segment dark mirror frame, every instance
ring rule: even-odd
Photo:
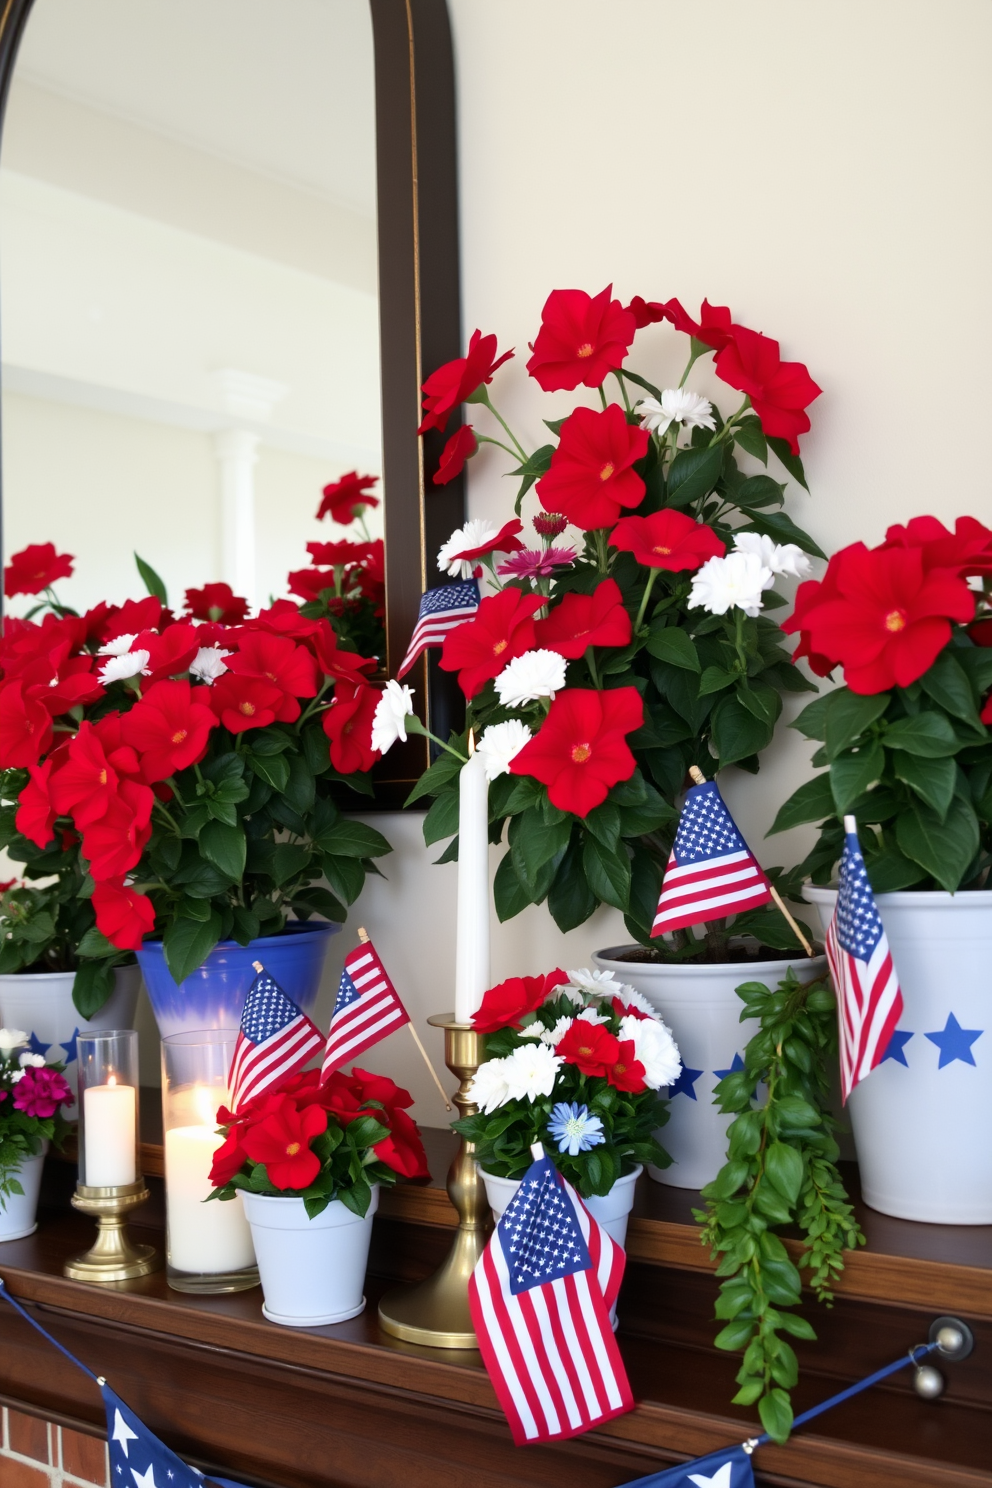
[[[387,671],[394,677],[416,622],[422,591],[441,581],[433,560],[443,540],[465,519],[463,476],[440,488],[431,484],[446,436],[433,432],[422,441],[417,437],[422,381],[435,366],[461,355],[455,85],[451,35],[446,0],[370,0],[374,45],[376,127],[378,264],[386,585]],[[419,715],[442,737],[463,721],[463,703],[453,677],[438,670],[436,651],[423,656],[405,680],[414,688]],[[398,809],[428,762],[427,740],[411,737],[405,746],[397,744],[374,769],[377,809]],[[0,130],[20,43],[34,0],[0,0]]]

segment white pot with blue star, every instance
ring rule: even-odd
[[[597,968],[613,972],[618,981],[631,985],[649,1001],[670,1028],[678,1045],[683,1067],[678,1081],[667,1088],[669,1122],[656,1134],[674,1160],[666,1170],[649,1166],[650,1177],[665,1185],[696,1190],[713,1180],[726,1161],[728,1126],[733,1118],[720,1112],[712,1099],[715,1086],[725,1075],[743,1067],[743,1050],[758,1026],[739,1022],[743,1005],[735,989],[746,981],[758,981],[775,988],[790,966],[802,981],[815,980],[827,974],[826,956],[677,965],[628,959],[641,952],[640,946],[606,948],[593,957]]]
[[[119,967],[115,973],[115,987],[106,1003],[88,1020],[81,1016],[71,999],[75,972],[34,973],[30,972],[0,975],[0,1025],[25,1030],[29,1035],[28,1049],[33,1053],[42,1055],[48,1063],[65,1062],[65,1076],[76,1096],[76,1039],[79,1033],[109,1029],[129,1029],[133,1027],[141,979],[140,968],[136,964]],[[79,1117],[75,1099],[73,1105],[65,1108],[65,1119],[72,1121]]]
[[[992,890],[909,891],[875,896],[903,997],[903,1013],[879,1065],[855,1086],[848,1103],[865,1202],[880,1212],[906,1219],[934,1223],[987,1225],[992,1221]],[[837,890],[806,886],[803,894],[816,907],[825,931],[832,917]]]

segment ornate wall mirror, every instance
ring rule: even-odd
[[[463,516],[460,485],[430,489],[432,449],[416,440],[420,382],[434,364],[460,354],[452,48],[444,0],[87,0],[8,0],[0,18],[0,89],[6,105],[0,166],[0,296],[4,553],[49,541],[75,557],[75,573],[59,585],[59,599],[77,609],[142,595],[135,551],[159,573],[177,609],[186,590],[222,579],[254,606],[288,593],[287,575],[315,568],[306,544],[356,540],[369,545],[364,586],[380,607],[381,632],[367,605],[355,648],[380,655],[384,674],[399,666],[438,545]],[[370,491],[381,499],[359,522],[316,519],[324,488],[352,471],[377,478]],[[378,766],[380,806],[398,806],[426,760],[421,738]],[[436,728],[455,700],[422,666],[411,679]]]

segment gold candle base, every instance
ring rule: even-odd
[[[459,1216],[459,1224],[450,1253],[438,1271],[424,1282],[392,1291],[383,1298],[379,1307],[379,1322],[385,1331],[407,1342],[448,1349],[474,1349],[478,1347],[469,1309],[468,1282],[486,1245],[489,1210],[485,1189],[474,1158],[475,1146],[463,1138],[448,1175],[447,1192]],[[427,1020],[433,1026],[445,1029],[445,1064],[461,1081],[453,1100],[461,1117],[476,1113],[478,1107],[468,1099],[467,1090],[483,1056],[483,1037],[468,1025],[456,1023],[451,1015],[437,1015]]]
[[[150,1197],[142,1177],[133,1184],[97,1187],[78,1184],[71,1201],[74,1208],[97,1217],[98,1227],[97,1238],[90,1250],[69,1260],[64,1267],[64,1275],[71,1279],[99,1284],[106,1284],[138,1278],[160,1269],[163,1263],[161,1255],[150,1245],[134,1244],[127,1235],[125,1219],[128,1213]]]

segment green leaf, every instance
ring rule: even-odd
[[[835,814],[834,801],[829,772],[824,772],[807,781],[794,792],[778,811],[773,825],[767,835],[772,835],[809,822],[819,822]]]
[[[781,697],[775,689],[760,681],[752,679],[749,685],[739,684],[736,690],[737,699],[752,715],[772,728],[781,713],[782,707]]]
[[[236,882],[243,878],[246,860],[246,839],[244,830],[240,826],[226,824],[218,820],[211,820],[202,830],[198,839],[201,853],[223,873]]]
[[[607,849],[593,837],[587,835],[583,847],[583,865],[589,886],[598,899],[623,911],[628,908],[631,872],[629,860],[625,852],[614,852]]]
[[[782,1388],[774,1388],[758,1402],[759,1415],[764,1429],[777,1443],[782,1444],[788,1439],[792,1427],[793,1412],[788,1394]]]
[[[741,531],[755,531],[771,537],[778,543],[794,543],[807,553],[816,557],[827,557],[813,539],[793,522],[791,518],[783,512],[768,512],[752,515]]]
[[[341,901],[347,905],[352,904],[361,892],[365,879],[365,870],[360,859],[340,856],[329,853],[324,853],[321,860],[324,875],[331,888]]]
[[[73,983],[72,999],[75,1007],[83,1018],[90,1019],[103,1007],[113,992],[115,984],[114,968],[108,960],[82,962],[76,971]]]
[[[696,648],[687,633],[675,625],[657,628],[653,625],[645,646],[649,654],[671,665],[698,673],[702,670]]]
[[[177,984],[181,983],[202,964],[221,936],[222,922],[220,914],[215,909],[207,922],[200,922],[178,917],[165,931],[163,938],[165,959],[170,973]]]
[[[519,515],[523,498],[537,479],[549,469],[555,449],[553,445],[545,445],[535,451],[518,467],[508,474],[521,476],[521,482],[515,502],[515,513]]]
[[[309,850],[301,845],[281,842],[275,844],[271,857],[269,870],[276,884],[281,887],[302,873],[308,868],[311,858]]]
[[[511,853],[507,852],[499,864],[494,878],[493,895],[498,918],[503,922],[516,916],[532,902],[526,890],[520,882],[514,867]]]
[[[153,568],[134,551],[134,557],[139,574],[149,594],[155,597],[164,605],[169,604],[165,584]]]
[[[767,465],[768,449],[767,442],[759,419],[753,416],[742,419],[740,423],[733,430],[735,442],[746,452],[758,459],[763,463]]]
[[[887,748],[905,750],[915,755],[931,759],[955,754],[959,746],[958,740],[952,725],[944,713],[930,711],[890,723],[883,736],[883,742]]]
[[[951,715],[960,719],[977,729],[982,727],[978,714],[974,692],[966,672],[949,649],[945,649],[919,680],[923,690]]]
[[[450,791],[439,795],[435,798],[424,819],[423,830],[425,844],[429,846],[458,832],[459,822],[459,795],[457,791]]]
[[[331,921],[343,923],[347,916],[345,908],[334,895],[320,885],[310,884],[291,891],[291,905],[300,913],[302,918],[306,919],[310,913],[316,913]]]
[[[803,1163],[801,1155],[796,1148],[780,1141],[773,1141],[767,1148],[765,1162],[767,1177],[790,1206],[795,1204],[798,1198],[803,1178]]]
[[[945,820],[953,798],[957,779],[957,767],[953,757],[924,759],[900,750],[894,758],[894,770],[897,777],[903,781],[929,806],[934,810],[941,821]]]
[[[430,766],[420,778],[404,803],[407,807],[423,796],[436,794],[445,786],[450,784],[458,776],[463,762],[445,750]]]
[[[362,858],[378,857],[389,853],[392,849],[386,838],[375,829],[353,818],[342,818],[335,827],[328,846],[335,856]]]
[[[77,946],[76,951],[77,956],[83,958],[104,958],[118,954],[117,948],[94,926],[87,930]]]
[[[789,726],[796,729],[807,738],[815,740],[824,740],[826,736],[826,720],[833,693],[819,697],[805,706],[798,716]]]
[[[970,804],[957,797],[944,819],[921,802],[912,804],[908,811],[899,814],[896,823],[896,840],[899,848],[907,857],[920,864],[946,890],[953,892],[958,888],[979,847],[979,828],[976,815]]]
[[[615,851],[619,842],[621,821],[619,808],[609,800],[588,813],[584,820],[586,829],[609,850]]]
[[[253,753],[248,757],[253,772],[280,793],[284,792],[290,777],[290,765],[284,754],[268,755],[264,756]]]
[[[720,445],[698,449],[683,449],[676,456],[668,474],[668,506],[683,507],[705,496],[712,490],[720,476],[723,462],[723,451]]]
[[[548,908],[560,931],[566,933],[588,920],[597,907],[598,902],[586,879],[582,858],[582,834],[576,831],[556,874],[547,897]]]
[[[865,747],[839,755],[830,766],[830,782],[837,815],[842,816],[849,811],[856,800],[873,783],[881,778],[885,761],[884,751],[876,741]]]
[[[516,874],[520,882],[531,890],[535,889],[540,869],[568,845],[572,826],[571,819],[567,817],[549,826],[540,807],[532,807],[512,819],[509,830],[508,838]]]
[[[768,436],[768,443],[784,467],[793,478],[808,491],[808,488],[801,459],[792,453],[789,442],[776,436]]]
[[[735,684],[739,677],[739,672],[712,665],[706,667],[701,676],[699,686],[699,695],[703,696],[725,690]]]
[[[736,696],[723,696],[714,707],[712,717],[713,732],[712,737],[722,767],[757,753],[768,745],[772,731],[766,723],[754,717],[740,702]]]
[[[760,474],[747,479],[733,494],[732,499],[739,507],[752,509],[770,506],[781,506],[784,499],[785,486],[775,481],[766,475]]]
[[[289,767],[289,777],[284,792],[285,797],[290,806],[300,815],[304,815],[313,808],[315,797],[315,778],[302,754],[293,754],[287,756]]]
[[[875,894],[899,891],[918,885],[926,875],[921,866],[905,857],[894,848],[887,848],[866,860],[866,868],[870,884]]]
[[[887,693],[865,696],[854,693],[846,687],[841,687],[829,694],[824,701],[825,732],[813,736],[824,738],[828,755],[832,758],[855,743],[861,736],[886,710],[892,697]],[[810,704],[803,713],[807,713],[817,705]]]

